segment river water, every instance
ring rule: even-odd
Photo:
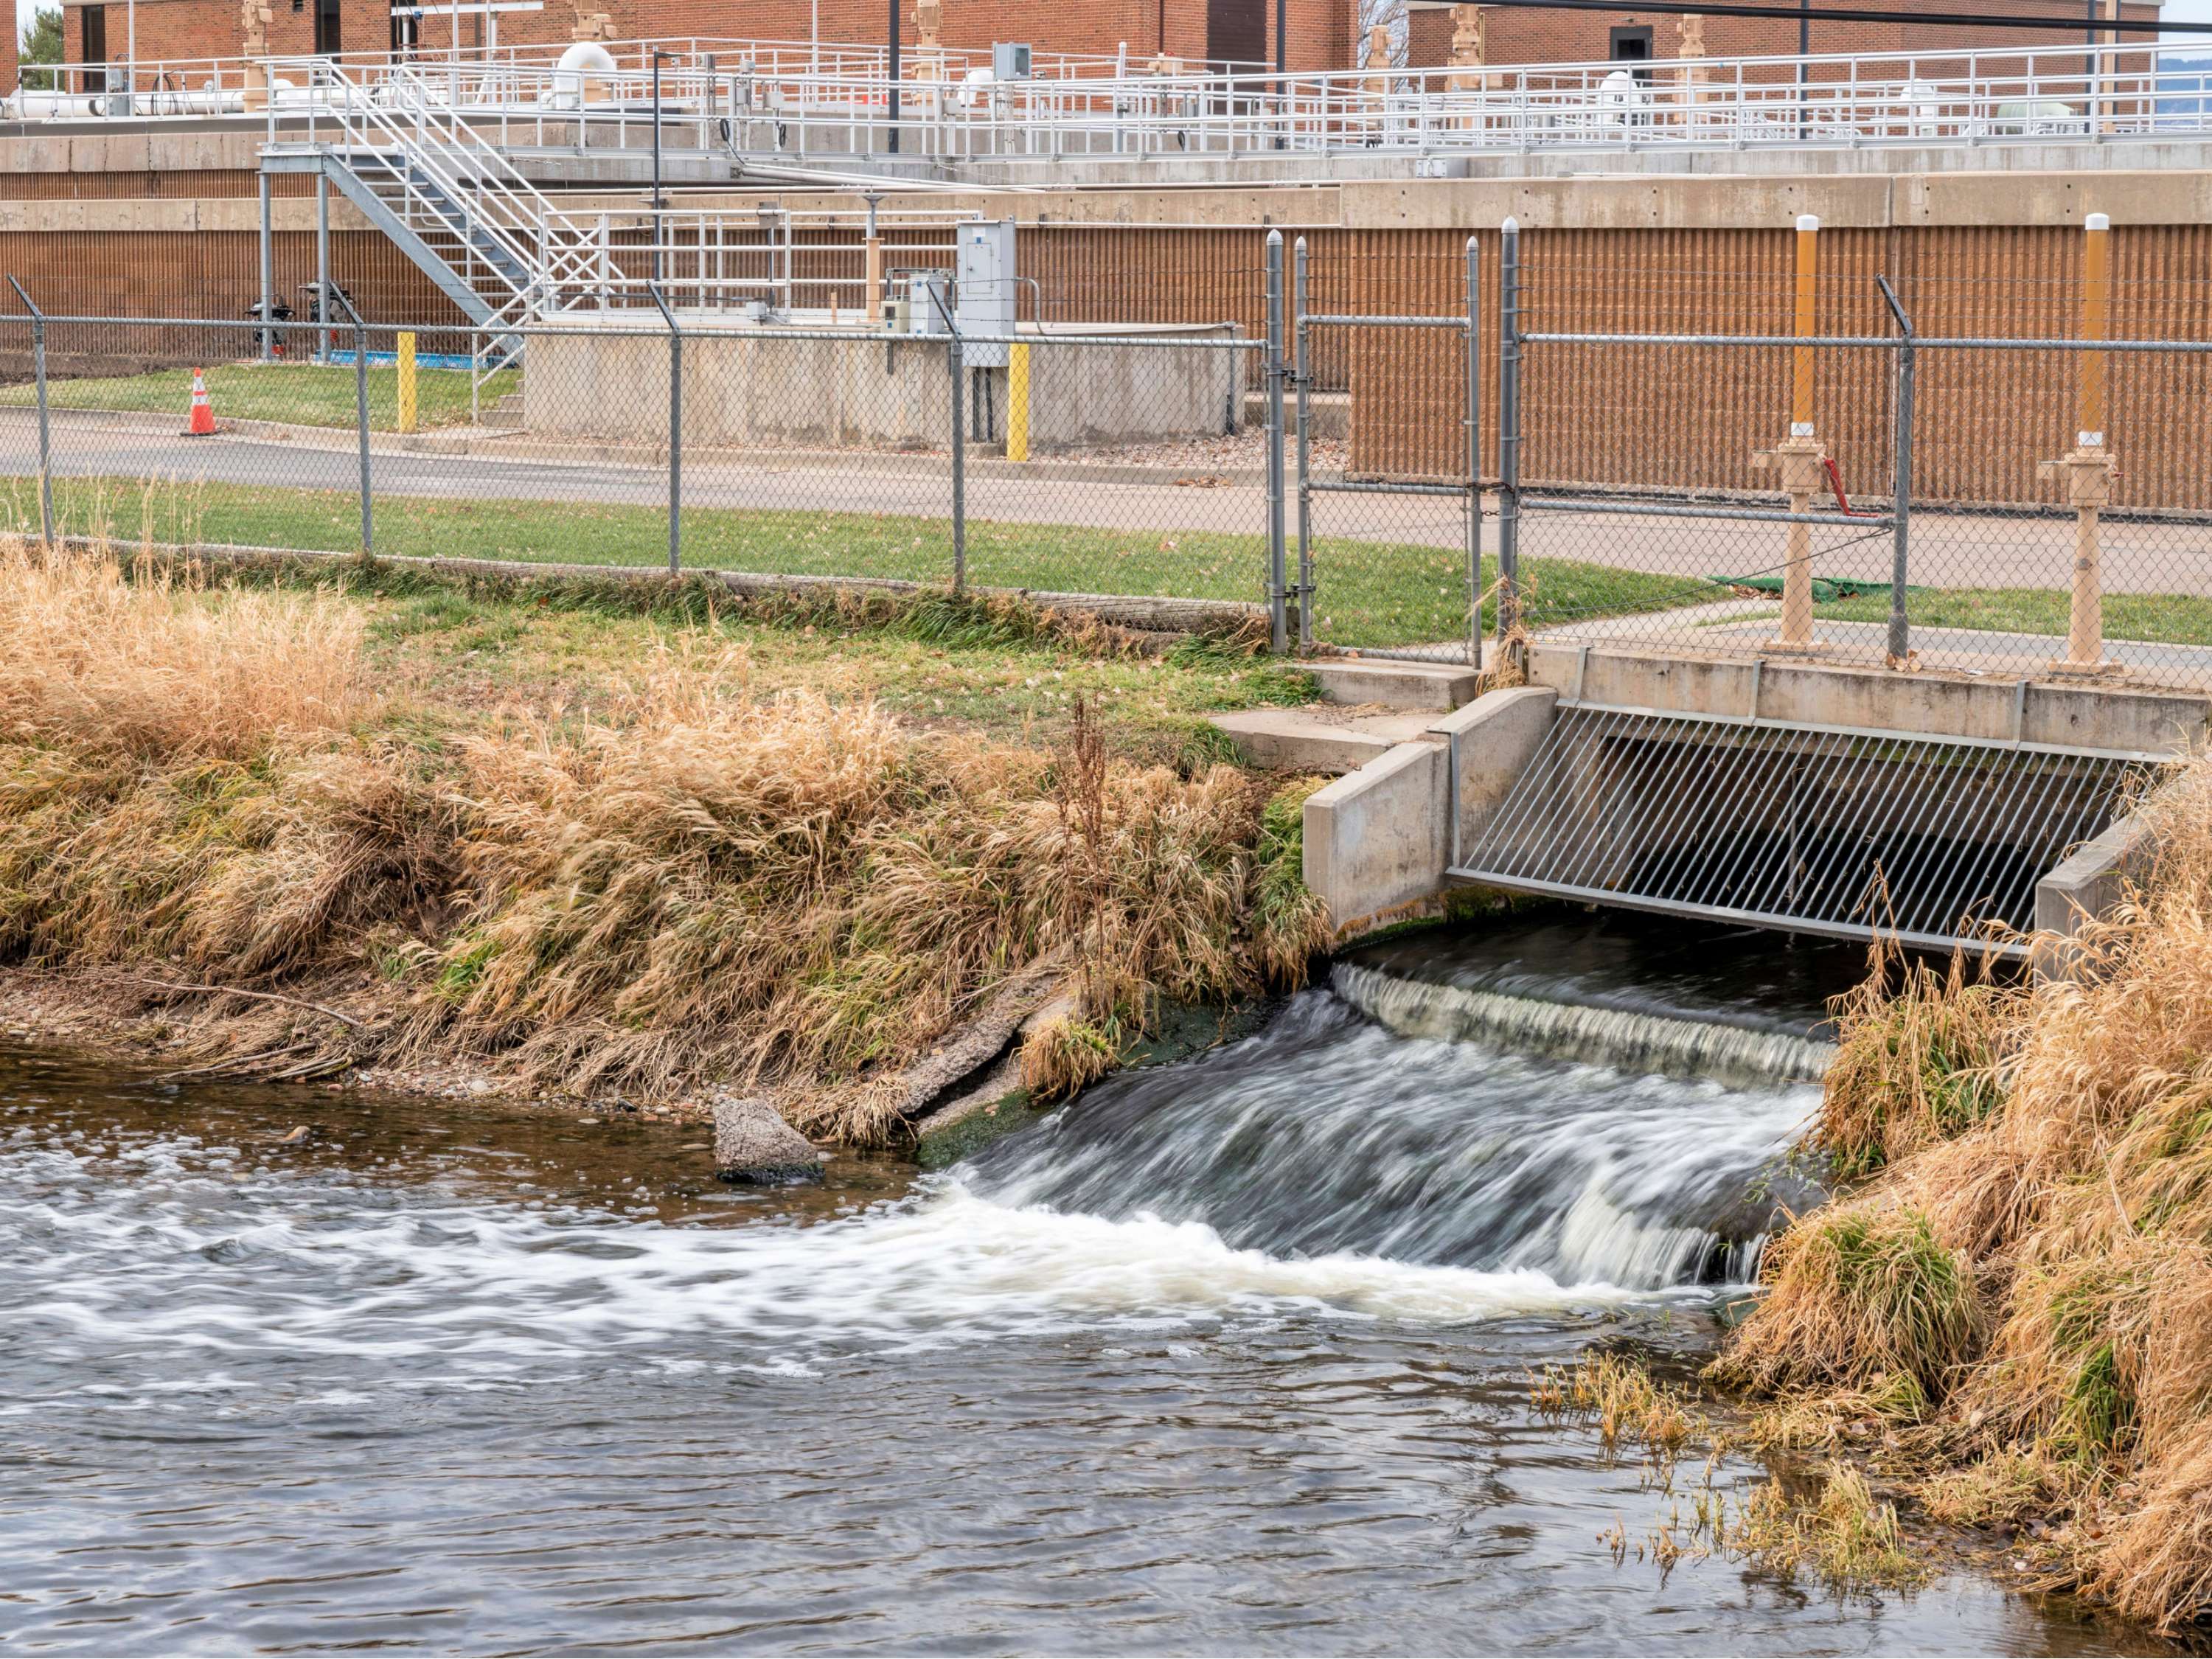
[[[1189,1063],[1114,1079],[1073,1109],[939,1177],[891,1158],[838,1158],[824,1188],[763,1194],[714,1183],[696,1127],[327,1092],[166,1085],[50,1055],[0,1051],[0,1648],[20,1652],[157,1653],[363,1647],[447,1651],[1030,1652],[1712,1651],[2090,1653],[2144,1649],[2142,1641],[1957,1571],[1914,1595],[1838,1599],[1717,1560],[1616,1564],[1597,1534],[1656,1525],[1666,1504],[1584,1428],[1530,1413],[1528,1374],[1601,1343],[1638,1343],[1686,1368],[1709,1352],[1756,1251],[1755,1201],[1814,1098],[1785,1047],[1698,1077],[1655,1024],[1602,1066],[1486,1039],[1501,994],[1665,1023],[1727,1013],[1748,1040],[1797,1042],[1844,968],[1829,955],[1579,918],[1370,952],[1245,1042]]]

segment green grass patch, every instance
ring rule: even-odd
[[[2069,596],[2062,591],[2040,589],[1915,589],[1909,595],[1909,617],[1913,627],[2014,633],[2063,639],[2069,629]],[[2104,631],[2108,640],[2212,646],[2212,598],[2182,594],[2107,593],[2103,599]],[[1822,620],[1887,622],[1890,611],[1887,593],[1841,599],[1818,608]]]
[[[1132,531],[971,520],[967,530],[968,579],[980,586],[1259,602],[1264,591],[1264,536],[1205,532]],[[185,544],[204,542],[347,552],[359,547],[359,500],[354,493],[106,477],[55,479],[55,513],[63,532]],[[582,501],[394,496],[375,501],[374,538],[378,552],[544,562],[655,565],[667,558],[666,515],[651,505]],[[683,559],[694,568],[950,582],[954,563],[950,520],[898,515],[701,507],[683,514]],[[1345,646],[1399,645],[1463,638],[1466,583],[1462,554],[1454,548],[1348,541],[1317,544],[1316,638]],[[1569,560],[1530,560],[1526,568],[1531,627],[1699,602],[1712,596],[1711,586]],[[0,527],[34,531],[39,522],[35,480],[9,479]]]
[[[210,397],[218,420],[259,421],[349,428],[356,424],[356,376],[351,365],[251,362],[207,366],[205,372]],[[175,368],[125,376],[49,380],[48,402],[55,409],[175,415],[181,430],[191,407],[191,370]],[[471,418],[471,374],[465,370],[417,368],[417,423],[422,429],[465,423]],[[370,425],[375,430],[397,431],[397,368],[371,365],[366,375]],[[502,368],[487,376],[477,396],[485,408],[519,386],[520,370]],[[35,403],[35,387],[24,384],[0,389],[0,406],[29,406]]]

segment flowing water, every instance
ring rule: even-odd
[[[135,1653],[340,1647],[556,1652],[623,1648],[760,1651],[2116,1651],[2131,1638],[1958,1572],[1916,1594],[1841,1601],[1718,1560],[1617,1565],[1596,1538],[1617,1522],[1640,1535],[1665,1506],[1583,1426],[1531,1414],[1527,1374],[1601,1343],[1635,1342],[1686,1368],[1710,1350],[1790,1173],[1779,1162],[1812,1102],[1819,999],[1849,976],[1832,952],[1579,917],[1366,952],[1250,1039],[1189,1063],[1128,1074],[941,1177],[888,1158],[838,1158],[823,1188],[763,1194],[714,1183],[695,1128],[323,1092],[165,1085],[49,1056],[0,1054],[0,1646],[9,1651]]]

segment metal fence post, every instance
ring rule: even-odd
[[[272,213],[272,176],[264,167],[258,174],[258,318],[261,324],[258,356],[263,362],[271,361],[276,349]],[[272,129],[275,102],[273,95],[270,103]]]
[[[1468,587],[1468,653],[1469,667],[1481,669],[1480,605],[1482,598],[1481,559],[1482,489],[1480,403],[1480,256],[1477,239],[1470,234],[1465,245],[1467,458],[1468,487],[1465,526]]]
[[[39,467],[42,540],[50,548],[56,538],[52,494],[51,434],[45,316],[12,273],[8,282],[31,315],[39,448]]]
[[[1302,647],[1311,645],[1314,582],[1310,526],[1310,329],[1306,319],[1309,309],[1309,252],[1305,237],[1296,240],[1294,261],[1295,371],[1296,404],[1298,641]]]
[[[681,572],[682,436],[682,355],[683,336],[657,283],[649,283],[647,287],[669,331],[669,410],[668,570],[672,576]]]
[[[1270,615],[1272,650],[1279,654],[1288,650],[1284,440],[1285,320],[1284,240],[1279,228],[1269,231],[1266,242],[1267,381],[1267,595]]]
[[[319,363],[328,363],[331,347],[331,290],[329,195],[328,173],[319,170],[315,176],[316,197],[316,245],[317,262],[316,319],[319,325],[314,337],[314,358]]]
[[[1509,217],[1501,227],[1499,363],[1499,570],[1497,633],[1501,647],[1519,623],[1520,584],[1518,533],[1519,516],[1521,370],[1518,319],[1520,264],[1518,221]]]
[[[1900,331],[1896,374],[1892,590],[1887,651],[1891,666],[1902,669],[1910,665],[1910,630],[1908,608],[1911,496],[1912,483],[1916,347],[1911,325],[1886,275],[1875,279]]]
[[[963,345],[958,330],[946,319],[948,378],[950,382],[951,519],[953,552],[953,589],[956,593],[964,592],[966,555],[965,446],[966,421],[965,408],[966,378]]]
[[[368,342],[365,324],[350,301],[341,296],[339,300],[353,325],[356,398],[356,418],[362,556],[365,562],[374,556],[367,362]],[[320,319],[326,325],[331,319],[329,307],[331,290],[326,285]],[[327,355],[328,330],[322,336]]]

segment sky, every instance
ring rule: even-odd
[[[2162,16],[2168,21],[2212,22],[2212,0],[2166,0]],[[15,0],[19,29],[29,21],[40,0]],[[2212,52],[2212,35],[2194,37],[2203,41],[2207,52]],[[2055,9],[2068,9],[2066,0],[2047,0]],[[111,26],[111,40],[119,41],[118,21]],[[111,0],[120,11],[120,0]]]

